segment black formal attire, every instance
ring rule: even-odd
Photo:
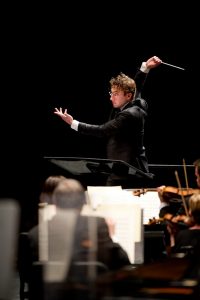
[[[69,268],[64,280],[48,282],[43,281],[43,273],[45,262],[38,263],[39,255],[39,226],[33,227],[26,236],[26,249],[23,248],[24,244],[20,246],[21,252],[19,256],[26,268],[26,274],[22,274],[22,266],[20,269],[21,290],[21,294],[24,294],[24,282],[27,282],[29,299],[33,300],[37,299],[41,300],[68,299],[90,299],[93,292],[93,281],[96,277],[103,272],[118,270],[123,267],[130,265],[130,261],[126,252],[118,243],[113,242],[109,235],[108,227],[103,217],[91,217],[78,215],[75,225],[74,240],[72,246],[72,256],[69,264]],[[55,215],[52,220],[48,221],[49,242],[51,250],[55,247],[57,250],[49,253],[49,260],[55,267],[55,263],[60,261],[60,254],[65,254],[66,247],[62,248],[65,244],[63,241],[63,237],[57,225],[59,221],[59,216]],[[89,226],[90,221],[94,225],[96,222],[96,242],[91,237]],[[66,231],[64,227],[67,236],[69,223],[61,222],[61,226],[66,223]],[[92,271],[96,270],[90,279],[91,274],[88,270]],[[70,251],[66,251],[66,258]],[[57,273],[59,269],[53,270]]]
[[[126,252],[119,244],[114,242],[110,237],[107,225],[104,218],[100,217],[84,216],[80,215],[77,220],[75,228],[73,247],[71,263],[72,264],[77,261],[89,261],[91,258],[91,252],[93,252],[97,261],[102,263],[106,265],[109,270],[115,270],[130,264],[128,256]],[[38,233],[39,228],[37,226],[30,230],[29,234],[30,246],[31,251],[32,261],[38,261]],[[96,226],[96,245],[92,245],[91,237],[89,234],[89,224],[90,222]],[[55,216],[49,223],[50,232],[55,236],[59,235],[56,231],[54,224],[56,224],[57,220],[57,216]],[[66,235],[67,233],[67,227],[66,229]]]
[[[164,196],[166,205],[165,205],[160,209],[159,216],[161,218],[165,217],[166,214],[170,214],[173,216],[182,215],[186,215],[185,208],[183,202],[183,201],[180,195],[168,192],[165,192]],[[185,203],[188,210],[189,210],[189,200],[191,195],[189,195],[184,197]]]
[[[185,253],[191,260],[191,264],[189,269],[185,277],[198,278],[198,279],[200,283],[200,229],[192,229],[186,228],[188,229],[183,229],[178,231],[175,237],[175,244],[172,248],[172,253]]]
[[[187,229],[180,230],[177,234],[175,238],[175,245],[173,248],[173,252],[179,252],[184,251],[184,247],[189,246],[190,246],[194,249],[197,248],[197,252],[199,255],[200,251],[200,229],[193,229],[185,228]]]
[[[148,106],[146,101],[140,97],[141,90],[146,78],[146,73],[138,71],[135,78],[137,85],[137,93],[135,99],[127,104],[120,110],[113,109],[110,116],[109,120],[105,123],[101,125],[95,125],[79,122],[78,129],[80,133],[99,137],[103,137],[107,139],[107,159],[123,161],[144,172],[149,172],[148,165],[144,144],[144,134],[145,120],[147,116],[147,112]],[[120,184],[124,187],[132,187],[134,182],[129,182],[127,175],[129,167],[121,165],[114,166],[111,176],[108,179],[108,185],[116,185]]]

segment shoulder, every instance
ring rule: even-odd
[[[83,224],[86,226],[88,224],[93,224],[98,226],[96,227],[105,226],[107,227],[107,224],[104,217],[96,216],[83,216],[81,215],[79,219],[80,224],[84,225]]]

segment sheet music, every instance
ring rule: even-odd
[[[134,203],[138,203],[143,210],[143,224],[148,224],[150,219],[154,218],[159,219],[160,201],[157,191],[149,191],[139,196],[134,195],[132,190],[122,190],[122,186],[113,186],[109,187],[105,186],[97,186],[99,187],[92,186],[88,186],[87,189],[87,195],[88,203],[95,209],[101,204],[105,202],[107,203],[114,200],[113,204],[117,202],[122,200],[123,202],[128,199],[131,201],[131,198]],[[125,198],[125,194],[127,194],[131,196],[129,199],[127,195]],[[123,192],[123,196],[121,196],[120,192]]]
[[[86,196],[87,202],[88,204],[92,206],[93,209],[95,209],[101,204],[106,203],[112,199],[118,199],[120,195],[119,193],[122,192],[122,187],[120,186],[87,186]]]
[[[90,200],[90,204],[84,206],[82,213],[84,215],[94,215],[103,217],[107,220],[108,219],[112,219],[115,225],[115,233],[112,237],[115,241],[119,243],[126,251],[128,255],[131,262],[132,263],[138,262],[138,257],[136,257],[136,250],[135,245],[141,243],[143,246],[142,223],[142,210],[140,204],[133,201],[133,196],[120,188],[122,187],[115,187],[109,188],[105,187],[93,187],[88,189],[88,196]],[[143,261],[143,255],[141,256],[142,251],[141,251],[139,259],[142,264]]]
[[[154,216],[157,220],[159,218],[160,204],[160,200],[157,191],[150,191],[143,194],[139,196],[135,196],[132,191],[126,191],[131,194],[132,194],[133,200],[134,202],[139,203],[141,207],[143,210],[143,224],[147,224],[149,223],[149,219],[152,219]]]

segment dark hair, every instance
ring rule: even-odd
[[[44,182],[40,196],[40,201],[41,203],[45,203],[52,204],[52,198],[51,200],[54,190],[60,182],[61,181],[67,178],[61,175],[53,175],[48,177],[47,177],[45,181]]]

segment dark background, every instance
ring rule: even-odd
[[[162,3],[162,8],[156,3],[127,1],[122,3],[110,2],[103,4],[97,1],[92,5],[88,3],[53,4],[39,5],[19,4],[2,7],[1,60],[1,81],[2,85],[1,112],[1,197],[12,197],[18,199],[23,208],[23,213],[27,218],[32,217],[32,210],[37,207],[38,195],[46,172],[43,162],[43,156],[71,156],[105,158],[104,146],[101,140],[80,135],[68,127],[63,121],[53,114],[54,107],[66,107],[75,119],[85,122],[99,124],[107,120],[111,106],[108,93],[110,78],[122,71],[130,76],[134,75],[141,62],[154,55],[158,56],[165,62],[185,68],[185,71],[162,65],[150,72],[142,95],[149,102],[149,116],[146,124],[145,143],[149,164],[182,164],[183,157],[189,166],[200,155],[199,130],[199,61],[197,9],[191,5],[174,5],[168,1]]]

